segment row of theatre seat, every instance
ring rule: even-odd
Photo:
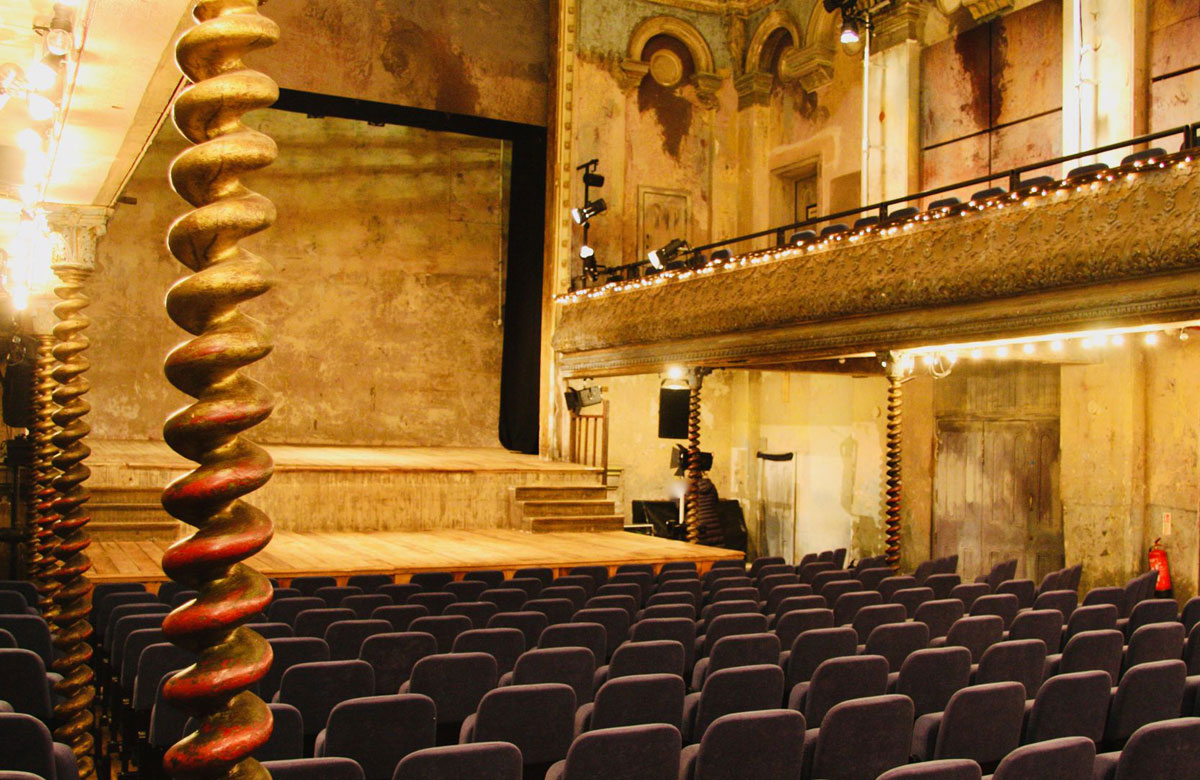
[[[276,714],[276,733],[258,755],[292,762],[271,771],[330,773],[350,761],[369,778],[432,776],[404,773],[401,758],[411,752],[420,762],[464,760],[497,751],[486,763],[500,767],[513,748],[473,744],[498,741],[517,745],[525,776],[537,776],[566,755],[566,777],[622,776],[588,773],[589,761],[615,751],[644,757],[646,778],[671,764],[699,777],[872,777],[892,765],[962,754],[989,769],[1022,740],[1042,746],[1060,730],[1081,732],[1092,747],[1119,748],[1137,727],[1195,710],[1194,689],[1183,660],[1183,631],[1174,603],[1137,598],[1132,608],[1112,592],[1092,591],[1078,610],[1074,592],[1040,591],[1032,609],[1022,610],[1017,594],[970,591],[974,598],[929,599],[915,608],[954,606],[959,619],[930,625],[899,603],[885,603],[881,591],[828,589],[854,577],[827,578],[818,595],[810,591],[820,572],[785,573],[764,562],[752,571],[683,576],[625,572],[608,585],[637,584],[641,597],[570,577],[546,581],[536,597],[555,587],[584,589],[582,608],[560,591],[569,611],[524,609],[535,597],[509,612],[491,614],[481,629],[465,614],[445,614],[450,601],[435,615],[420,594],[454,593],[448,582],[409,590],[403,603],[380,604],[371,611],[392,609],[393,620],[331,620],[321,636],[287,636],[320,624],[295,611],[290,620],[260,625],[276,652],[275,667],[259,688]],[[161,605],[134,593],[97,599],[100,645],[113,668],[134,670],[111,679],[110,686],[133,685],[132,698],[118,697],[115,722],[142,734],[142,775],[151,777],[159,751],[185,732],[183,720],[155,698],[163,673],[188,661],[152,627],[130,629],[130,619],[161,621]],[[753,760],[778,752],[760,737],[774,729],[800,733],[796,763],[753,769]],[[880,733],[884,721],[894,724],[885,741],[906,746],[862,763],[861,733]],[[1058,722],[1084,695],[1103,720]],[[715,747],[746,728],[750,736],[731,740],[739,758],[722,774],[730,750]],[[728,598],[727,593],[747,588],[764,598]],[[861,594],[873,594],[854,609],[836,609]],[[428,745],[465,742],[463,757],[451,745],[426,751]],[[775,593],[799,585],[810,589],[798,596]],[[314,753],[344,760],[295,760]],[[970,741],[990,732],[995,738],[985,746]],[[349,640],[359,652],[332,651]],[[996,728],[997,713],[1017,714]],[[368,594],[342,593],[338,603]],[[796,610],[788,599],[812,599]],[[1195,622],[1191,603],[1182,618]],[[837,734],[858,736],[843,744]]]

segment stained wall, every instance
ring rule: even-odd
[[[273,229],[244,243],[271,261],[280,275],[277,289],[245,307],[275,332],[275,353],[249,372],[277,393],[277,410],[255,433],[262,442],[418,446],[496,446],[498,412],[508,157],[500,141],[343,120],[318,120],[278,110],[253,114],[247,122],[272,136],[280,147],[279,161],[247,182],[275,202],[279,217]],[[163,380],[161,366],[167,350],[185,337],[166,317],[161,302],[170,284],[185,271],[164,249],[168,224],[187,209],[164,181],[169,161],[185,144],[169,125],[161,132],[126,189],[137,205],[120,205],[100,245],[97,274],[92,284],[92,426],[98,438],[158,439],[164,418],[187,400]]]
[[[1149,122],[1151,131],[1163,130],[1200,120],[1200,10],[1194,0],[1149,0],[1149,76],[1151,81],[1149,92]]]

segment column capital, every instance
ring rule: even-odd
[[[920,41],[922,29],[931,7],[929,0],[898,0],[874,17],[871,46],[873,51],[881,51],[907,41]]]
[[[62,270],[75,269],[90,272],[94,270],[97,244],[100,237],[105,234],[108,220],[114,211],[110,208],[98,206],[86,206],[62,204],[47,204],[47,222],[56,238],[50,267],[57,273]]]

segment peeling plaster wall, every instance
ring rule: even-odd
[[[1158,131],[1200,120],[1200,9],[1194,0],[1149,0],[1150,18],[1149,31],[1150,131]]]
[[[248,121],[276,139],[281,159],[247,183],[275,201],[279,215],[275,228],[244,243],[274,264],[280,276],[276,290],[246,308],[274,329],[275,353],[250,372],[278,394],[276,411],[255,433],[262,442],[415,446],[496,446],[502,330],[499,320],[503,275],[508,157],[502,142],[391,126],[382,129],[346,120],[311,120],[299,114],[265,110]],[[100,246],[97,274],[91,286],[93,430],[101,438],[160,439],[164,417],[187,401],[162,377],[162,358],[185,335],[167,319],[161,302],[167,289],[185,270],[164,249],[168,224],[188,208],[164,181],[169,161],[185,145],[172,126],[166,126],[152,146],[125,192],[139,203],[119,207]]]
[[[277,80],[281,87],[538,125],[547,124],[550,51],[550,0],[443,0],[421,3],[392,0],[282,0],[264,9],[264,13],[280,24],[283,44],[247,59]]]

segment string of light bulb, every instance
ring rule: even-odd
[[[844,243],[854,243],[891,236],[918,228],[925,223],[952,218],[970,218],[982,212],[998,211],[1015,206],[1032,206],[1045,197],[1063,197],[1070,193],[1096,190],[1113,182],[1133,179],[1142,172],[1187,166],[1191,163],[1193,150],[1184,151],[1103,170],[1087,176],[1060,179],[1051,184],[1033,187],[1021,192],[1013,192],[924,212],[891,224],[866,226],[857,230],[848,230],[823,237],[806,244],[763,249],[719,259],[709,259],[702,264],[682,269],[668,269],[634,279],[609,282],[603,285],[575,290],[556,296],[555,302],[566,305],[605,297],[609,295],[634,291],[764,264],[783,261],[834,248]]]

